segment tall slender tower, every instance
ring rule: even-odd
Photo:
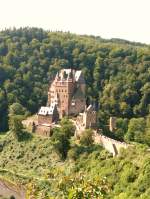
[[[62,117],[65,115],[71,115],[75,114],[75,115],[84,110],[84,107],[86,103],[85,98],[85,82],[81,71],[76,71],[72,69],[63,69],[59,72],[58,72],[54,80],[50,86],[49,88],[48,95],[48,101],[47,105],[49,105],[56,102],[60,117]]]

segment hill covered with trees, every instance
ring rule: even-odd
[[[100,37],[82,35],[76,35],[68,33],[44,31],[45,30],[34,28],[19,28],[21,29],[5,30],[0,32],[0,135],[0,176],[8,180],[26,185],[27,189],[27,197],[33,196],[37,199],[63,198],[96,198],[133,199],[137,198],[147,199],[149,196],[149,156],[150,134],[150,46],[118,39],[105,40]],[[121,152],[118,157],[113,157],[109,154],[100,146],[93,144],[91,132],[89,131],[83,136],[80,143],[73,139],[71,129],[73,129],[67,120],[62,121],[62,129],[54,129],[54,135],[50,138],[42,138],[32,135],[24,130],[21,122],[22,118],[26,117],[37,112],[40,106],[45,104],[47,100],[47,91],[49,83],[60,68],[70,68],[81,69],[84,74],[87,86],[86,93],[88,101],[98,105],[98,124],[105,134],[117,139],[135,143],[130,148]],[[108,129],[108,120],[110,116],[117,116],[117,128],[114,133],[110,133]],[[5,133],[11,128],[11,132]]]
[[[71,67],[77,69],[82,69],[86,80],[87,88],[87,95],[88,99],[99,104],[99,126],[103,129],[105,134],[109,134],[107,127],[109,116],[116,116],[118,119],[117,123],[118,127],[115,136],[122,141],[123,139],[148,143],[149,134],[150,90],[150,47],[144,44],[129,42],[124,40],[118,39],[105,40],[100,37],[88,36],[81,36],[68,33],[44,31],[45,30],[34,28],[19,28],[21,29],[5,30],[0,32],[0,131],[4,131],[8,130],[8,119],[9,109],[12,104],[16,102],[20,104],[31,114],[36,113],[40,106],[46,103],[48,85],[50,80],[53,78],[55,73],[61,68],[67,68]]]

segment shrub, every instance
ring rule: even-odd
[[[92,145],[94,141],[93,138],[93,131],[90,129],[86,129],[82,134],[81,138],[80,139],[80,143],[86,146],[88,146]]]
[[[70,149],[70,142],[67,136],[61,132],[59,128],[57,128],[56,130],[55,128],[51,141],[52,139],[52,144],[54,149],[61,159],[64,159],[62,160],[66,159],[68,150]]]

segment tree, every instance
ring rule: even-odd
[[[123,140],[126,133],[127,133],[128,127],[128,121],[125,117],[125,119],[121,118],[117,118],[116,125],[117,129],[116,127],[115,133],[116,137],[121,140]]]
[[[93,133],[92,129],[86,129],[82,134],[80,138],[80,143],[86,146],[88,146],[92,145],[94,141],[93,138]]]
[[[144,140],[144,134],[146,126],[146,122],[144,118],[132,118],[129,122],[127,134],[126,133],[125,138],[129,141],[143,142]]]
[[[61,127],[61,132],[68,138],[69,138],[74,135],[75,131],[75,128],[73,124],[70,120],[65,117],[63,118],[62,119],[60,123]]]
[[[27,111],[20,103],[13,103],[9,108],[9,113],[10,117],[12,115],[24,115],[28,112]]]
[[[54,131],[53,132],[52,139],[51,137],[53,147],[56,152],[62,160],[66,159],[68,150],[70,149],[70,142],[68,138],[65,134],[61,132],[60,128],[56,128],[52,130]]]
[[[14,115],[16,116],[11,116],[9,119],[9,128],[13,133],[14,137],[18,139],[19,141],[23,136],[23,130],[22,117],[19,115]]]
[[[7,116],[8,112],[8,108],[7,99],[6,92],[2,89],[0,87],[0,131],[4,131],[8,130],[8,114]]]

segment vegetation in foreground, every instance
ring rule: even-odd
[[[61,198],[72,199],[77,198],[98,199],[106,198],[123,199],[147,199],[150,191],[150,183],[149,179],[150,171],[149,167],[150,163],[149,154],[150,156],[150,151],[146,145],[138,144],[131,146],[128,150],[123,150],[119,156],[114,158],[99,145],[93,145],[91,134],[93,132],[89,130],[84,132],[82,139],[77,141],[71,135],[70,128],[72,124],[65,119],[62,122],[62,129],[55,128],[52,138],[45,138],[34,135],[28,137],[28,139],[17,139],[11,131],[6,135],[1,137],[0,142],[0,176],[8,180],[25,186],[27,190],[27,198],[44,199]]]

